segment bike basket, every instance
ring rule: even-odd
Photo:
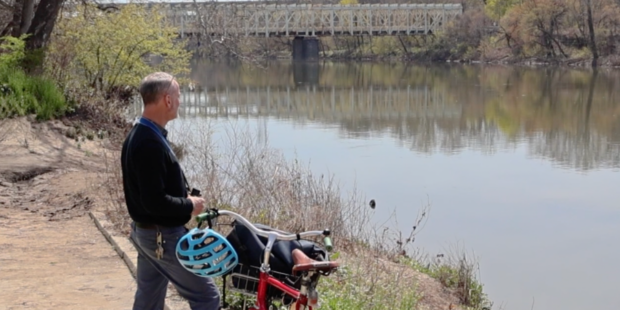
[[[238,264],[231,273],[226,276],[230,278],[230,282],[227,286],[233,291],[250,296],[255,296],[257,295],[260,272],[260,267]],[[279,272],[273,271],[270,271],[270,275],[276,278],[286,284],[294,288],[299,289],[301,285],[300,276],[296,276]],[[269,287],[267,293],[268,297],[281,298],[285,293],[274,287]]]

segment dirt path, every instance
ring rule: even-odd
[[[57,123],[33,126],[24,119],[1,122],[0,130],[0,309],[130,309],[136,284],[128,268],[93,223],[87,212],[98,207],[98,200],[89,194],[96,193],[103,167],[99,152],[101,141],[77,141],[66,138],[62,131],[67,129]]]
[[[0,231],[0,271],[2,277],[0,284],[0,309],[130,309],[136,284],[124,263],[93,224],[91,218],[83,216],[61,221],[50,221],[42,215],[18,210],[3,209]]]

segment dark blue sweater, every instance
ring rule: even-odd
[[[146,126],[137,124],[132,129],[123,144],[121,158],[125,199],[129,214],[134,221],[147,224],[153,224],[170,227],[183,225],[190,220],[193,207],[191,200],[187,198],[188,194],[182,170],[177,160],[154,130]],[[167,137],[167,131],[160,127],[162,135]]]

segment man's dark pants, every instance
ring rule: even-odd
[[[187,231],[183,226],[171,228],[160,228],[164,242],[163,244],[164,254],[162,258],[158,260],[155,253],[157,247],[156,240],[157,230],[141,228],[132,223],[131,238],[138,251],[137,274],[137,289],[134,302],[133,310],[163,310],[168,281],[172,282],[181,296],[187,300],[192,310],[219,310],[220,298],[218,289],[211,278],[198,277],[182,267],[175,256],[175,249],[177,242]]]

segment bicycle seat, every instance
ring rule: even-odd
[[[310,258],[304,253],[300,249],[296,249],[292,251],[292,256],[294,264],[293,269],[292,268],[293,273],[297,272],[306,271],[316,271],[329,272],[339,267],[339,263],[334,261],[317,261]]]

